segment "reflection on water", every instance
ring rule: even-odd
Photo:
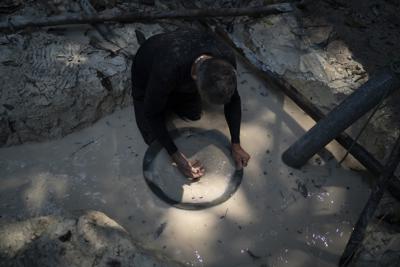
[[[325,232],[317,231],[318,227],[313,225],[305,228],[305,240],[307,245],[317,247],[322,246],[326,248],[333,244],[344,237],[349,238],[344,234],[349,234],[353,230],[351,226],[352,224],[348,221],[342,221],[337,223],[338,225],[332,227],[332,230],[324,231]]]
[[[324,236],[324,234],[312,233],[311,243],[309,240],[308,242],[309,238],[310,237],[306,236],[307,242],[306,240],[307,245],[312,245],[310,244],[316,245],[318,241],[319,242],[320,242],[326,247],[330,246],[329,245],[328,243],[332,243],[333,242],[332,240],[328,238],[329,232],[326,232]]]
[[[326,199],[327,198],[330,196],[329,192],[317,192],[319,193],[315,193],[315,195],[317,199],[318,200],[322,202],[324,202]]]
[[[287,255],[289,251],[286,247],[286,249],[284,249],[278,257],[278,260],[283,263],[288,264],[288,262],[289,264],[288,259]]]
[[[201,267],[205,266],[204,263],[203,257],[200,254],[198,250],[194,250],[194,252],[195,260],[191,262],[186,262],[186,265],[191,266]]]
[[[196,258],[198,261],[198,262],[203,263],[203,260],[201,256],[198,251],[199,250],[195,250],[195,254]]]

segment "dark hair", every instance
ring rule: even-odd
[[[202,62],[198,68],[196,75],[197,77],[196,83],[201,95],[206,98],[207,101],[214,104],[225,104],[229,102],[236,88],[236,73],[235,69],[231,64],[224,60],[216,58],[210,58]]]

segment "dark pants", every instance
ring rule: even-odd
[[[174,93],[170,95],[167,103],[167,107],[165,111],[166,115],[171,112],[175,113],[179,117],[184,120],[189,120],[193,121],[201,119],[202,108],[200,95],[196,92],[197,93]],[[144,104],[143,100],[138,100],[134,98],[133,101],[136,120],[137,125],[146,144],[150,145],[154,141],[156,136],[151,129],[144,112]]]

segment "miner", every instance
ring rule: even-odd
[[[149,145],[156,140],[164,147],[181,172],[189,178],[200,178],[205,172],[203,165],[198,161],[189,161],[185,155],[179,150],[168,133],[166,126],[166,115],[171,112],[186,120],[200,120],[202,112],[202,100],[212,105],[224,105],[224,113],[231,137],[231,153],[238,169],[247,166],[250,156],[241,146],[240,141],[241,111],[241,100],[237,90],[236,69],[236,62],[234,53],[227,45],[210,33],[187,29],[181,29],[175,31],[155,35],[143,41],[134,58],[132,68],[132,92],[136,122],[145,142]]]

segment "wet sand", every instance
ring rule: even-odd
[[[367,173],[336,166],[343,152],[334,142],[328,146],[328,150],[316,156],[301,170],[290,169],[281,160],[281,153],[309,128],[314,122],[282,94],[268,89],[244,68],[239,66],[239,91],[242,98],[243,117],[241,139],[242,145],[252,156],[239,189],[228,201],[219,206],[199,211],[186,211],[173,208],[162,202],[147,188],[142,175],[142,161],[146,148],[136,128],[132,107],[117,112],[100,120],[93,126],[55,141],[0,149],[0,213],[3,220],[49,214],[56,214],[78,209],[92,209],[104,212],[128,230],[134,239],[147,247],[163,251],[166,255],[193,266],[336,266],[354,224],[368,196]],[[228,135],[228,130],[221,110],[206,111],[201,121],[189,123],[174,119],[172,123],[177,127],[198,127],[206,129],[216,129]]]

